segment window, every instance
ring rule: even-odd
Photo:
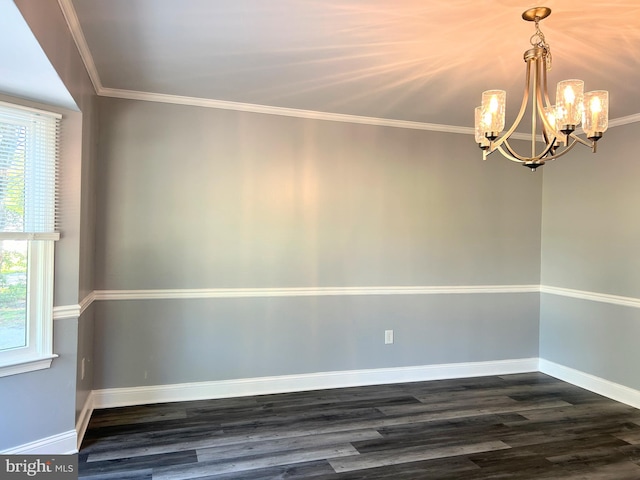
[[[53,357],[53,289],[54,242],[60,238],[56,230],[56,188],[60,115],[0,102],[0,377],[49,367]]]

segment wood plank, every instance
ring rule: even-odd
[[[381,434],[373,429],[332,433],[272,439],[259,441],[238,443],[222,446],[205,448],[197,450],[198,461],[204,462],[232,458],[237,458],[260,455],[268,455],[274,453],[336,445],[382,438]]]
[[[94,480],[148,480],[157,478],[215,480],[313,479],[318,480],[434,480],[461,480],[515,479],[519,480],[640,479],[640,411],[539,373],[522,374],[314,391],[238,398],[124,407],[95,411],[79,454],[79,478]]]
[[[189,464],[178,466],[156,468],[153,472],[153,480],[174,480],[190,478],[198,478],[205,475],[218,475],[233,472],[242,472],[269,467],[327,459],[332,459],[346,456],[359,455],[354,447],[347,443],[346,444],[304,449],[297,449],[286,452],[280,452],[267,455],[260,455],[253,457],[243,457],[239,459],[227,459],[220,461],[200,461],[195,464]]]
[[[449,446],[439,447],[435,448],[415,447],[396,449],[364,454],[342,458],[328,459],[329,462],[336,472],[347,472],[372,468],[381,466],[394,465],[425,460],[474,454],[474,453],[506,449],[511,447],[500,441],[491,441],[489,442],[471,443],[463,445]]]

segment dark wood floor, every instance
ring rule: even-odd
[[[538,373],[342,389],[217,400],[176,403],[99,410],[94,412],[80,452],[80,478],[101,479],[300,479],[331,480],[364,479],[416,480],[421,479],[517,479],[610,480],[640,479],[640,411]]]

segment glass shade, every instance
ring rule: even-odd
[[[565,126],[577,126],[582,119],[583,110],[584,84],[583,80],[577,80],[573,79],[563,81],[558,83],[556,93],[556,120],[561,129]]]
[[[553,131],[548,133],[555,133],[558,129],[556,115],[556,107],[555,105],[553,106],[549,106],[544,108],[544,114],[547,121],[552,130]]]
[[[475,139],[476,143],[480,144],[484,144],[488,141],[485,136],[486,129],[484,128],[483,119],[482,108],[483,107],[479,106],[475,108],[474,117],[475,115]]]
[[[595,132],[603,133],[608,129],[608,110],[609,104],[608,91],[588,91],[584,96],[583,130],[587,133],[587,137],[593,137]]]
[[[504,128],[505,122],[506,92],[503,90],[489,90],[482,93],[482,123],[487,131],[498,135]]]

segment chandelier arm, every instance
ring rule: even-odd
[[[543,98],[544,102],[540,102],[546,107],[551,107],[551,102],[548,93],[548,82],[547,73],[546,56],[543,55],[543,60],[545,60],[543,67],[539,73],[540,75],[540,83],[542,84],[542,88]],[[550,52],[547,52],[546,55],[550,55]]]
[[[574,137],[572,142],[563,150],[559,153],[545,158],[545,162],[548,161],[554,160],[565,155],[575,147],[581,139],[577,138],[579,137]]]
[[[543,113],[539,116],[542,120],[542,136],[544,137],[545,143],[549,144],[549,139],[553,137],[553,142],[562,137],[555,129],[555,125],[551,125],[546,115]],[[540,103],[539,101],[538,106],[540,109]],[[543,99],[539,98],[540,101]],[[544,110],[541,111],[544,112]]]
[[[535,66],[533,86],[533,96],[531,104],[531,142],[530,140],[531,148],[531,157],[536,157],[536,143],[537,123],[536,118],[538,115],[539,106],[538,101],[540,89],[540,57],[535,57]]]
[[[509,160],[519,163],[524,163],[524,161],[514,157],[509,152],[505,151],[505,150],[502,145],[501,145],[497,147],[497,149],[503,156]]]
[[[538,83],[541,84],[542,88],[538,89],[536,101],[540,112],[540,116],[543,122],[543,127],[556,137],[557,137],[555,126],[550,124],[547,117],[544,112],[545,107],[551,107],[548,91],[547,73],[545,65],[537,65]]]
[[[499,149],[499,150],[503,155],[505,154],[504,150],[506,150],[511,157],[517,159],[517,161],[522,162],[529,160],[529,158],[521,155],[517,153],[509,143],[507,139]]]
[[[552,149],[555,142],[555,138],[553,143],[547,144],[544,150],[538,155],[530,157],[525,157],[519,154],[511,147],[509,143],[505,139],[504,146],[508,152],[511,156],[517,158],[521,162],[536,162],[543,159]],[[501,149],[500,151],[505,155]]]
[[[557,138],[554,133],[553,137],[552,139],[549,135],[547,131],[543,129],[543,137],[546,145],[550,145],[551,147],[549,150],[551,153],[553,155],[558,147],[557,143],[556,145]]]
[[[531,66],[531,60],[527,60],[526,76],[525,81],[525,86],[523,98],[520,110],[514,122],[507,132],[499,138],[491,143],[491,149],[492,151],[499,147],[503,143],[513,134],[515,130],[518,126],[523,117],[528,103],[530,86]]]
[[[557,146],[555,141],[561,141],[565,147],[568,143],[566,139],[563,139],[564,135],[559,135],[556,129],[556,126],[551,124],[545,113],[545,107],[552,107],[548,93],[547,66],[545,60],[542,66],[537,65],[538,69],[537,73],[539,81],[542,85],[542,89],[539,89],[537,93],[537,99],[538,107],[541,113],[540,116],[543,124],[542,129],[542,133],[546,144],[553,146],[546,152],[553,151],[553,148]],[[553,137],[553,141],[549,142],[549,137]]]
[[[538,159],[543,159],[546,161],[547,158],[545,158],[549,153],[553,151],[555,144],[555,139],[556,141],[555,135],[553,139],[551,142],[547,142],[546,145],[545,149],[543,151],[540,155],[535,158]]]
[[[576,141],[588,147],[593,149],[594,143],[595,142],[588,141],[581,138],[575,134],[573,133],[572,133],[568,136],[570,137],[575,141]]]

